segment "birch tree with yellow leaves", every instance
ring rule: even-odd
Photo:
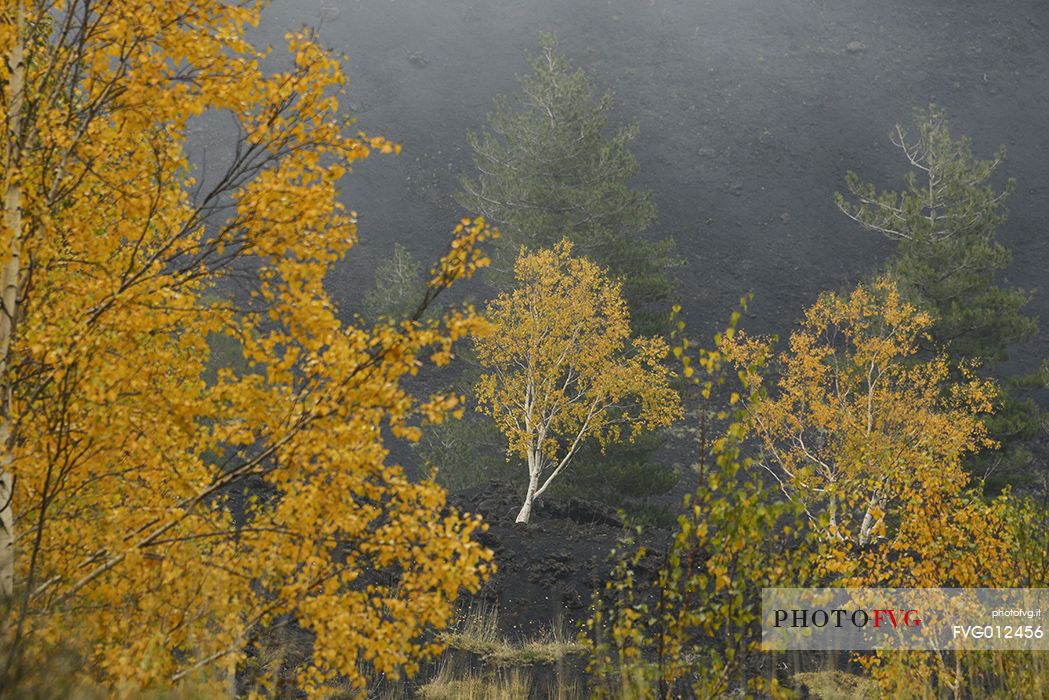
[[[930,329],[933,318],[902,299],[893,282],[883,278],[870,285],[861,285],[848,295],[825,294],[806,312],[799,329],[791,334],[788,349],[774,355],[771,342],[739,333],[722,338],[721,349],[734,361],[744,381],[747,435],[761,448],[757,462],[770,474],[786,497],[802,508],[829,546],[826,564],[845,585],[919,587],[1008,585],[1010,536],[1002,499],[986,503],[962,466],[962,457],[993,444],[980,417],[992,410],[997,387],[964,367],[962,379],[953,379],[946,357],[919,357],[919,341]],[[757,368],[769,362],[778,370],[778,378],[768,386]]]
[[[992,410],[994,385],[976,378],[948,387],[949,369],[945,359],[918,360],[918,341],[930,328],[933,318],[902,300],[893,283],[884,279],[870,286],[862,285],[849,295],[824,294],[806,313],[799,330],[790,335],[789,349],[777,357],[780,377],[768,393],[755,393],[763,378],[748,369],[773,356],[770,342],[741,333],[723,339],[722,348],[736,363],[748,385],[750,431],[762,448],[760,463],[779,484],[784,495],[803,504],[815,523],[817,514],[828,516],[829,536],[863,545],[885,534],[887,510],[904,500],[913,488],[959,488],[967,479],[960,467],[960,456],[990,444],[978,415]]]
[[[365,327],[346,323],[323,284],[326,273],[357,241],[356,215],[338,203],[339,179],[358,159],[398,149],[385,139],[355,133],[339,111],[340,64],[307,32],[287,36],[287,69],[263,70],[264,52],[244,38],[257,23],[261,4],[198,0],[3,0],[0,21],[3,147],[2,309],[0,315],[0,583],[7,612],[3,625],[0,693],[18,693],[17,677],[59,645],[73,646],[93,680],[117,695],[175,683],[216,665],[232,674],[257,636],[276,625],[296,625],[310,632],[313,650],[297,681],[309,692],[336,678],[361,688],[367,673],[408,674],[438,648],[429,633],[449,623],[459,591],[478,588],[491,555],[470,538],[480,521],[446,506],[443,491],[431,482],[412,483],[388,457],[384,433],[416,440],[421,422],[442,420],[460,400],[449,394],[416,401],[401,386],[402,378],[450,359],[453,343],[483,323],[468,307],[425,322],[418,320],[434,296],[487,261],[476,245],[492,234],[480,220],[460,223],[411,320]],[[187,123],[197,116],[215,112],[229,115],[239,128],[236,146],[219,177],[196,183],[186,155]],[[211,337],[235,338],[247,369],[220,366],[206,383]],[[250,281],[243,305],[222,301],[224,284],[232,274]]]
[[[594,439],[604,446],[621,438],[625,429],[630,439],[644,430],[667,425],[682,413],[678,396],[669,385],[670,371],[662,364],[669,350],[661,338],[631,338],[629,313],[618,282],[610,280],[605,271],[589,260],[571,256],[572,246],[566,239],[553,248],[530,253],[522,249],[514,267],[516,286],[493,299],[485,309],[491,331],[474,339],[479,362],[486,371],[475,391],[482,410],[492,416],[508,441],[508,453],[523,456],[528,464],[528,487],[516,522],[529,523],[533,504],[566,469],[585,440]]]
[[[808,310],[785,350],[775,352],[772,342],[740,332],[724,334],[718,348],[736,365],[745,390],[731,399],[744,405],[743,435],[761,450],[755,462],[763,468],[823,542],[817,558],[821,577],[840,587],[935,588],[1009,588],[1018,585],[1015,534],[1007,495],[988,501],[961,464],[965,456],[994,445],[982,418],[992,411],[998,387],[976,376],[971,365],[961,365],[955,373],[944,354],[931,357],[920,351],[927,346],[934,317],[904,300],[892,279],[882,278],[846,294],[824,293]],[[883,651],[859,658],[887,697],[930,693],[929,684],[960,698],[973,671],[989,660],[983,655],[943,651],[924,653]],[[766,366],[776,371],[775,381],[767,381]]]

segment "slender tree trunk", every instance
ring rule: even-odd
[[[861,547],[866,546],[870,538],[871,532],[877,523],[874,519],[873,509],[880,504],[879,494],[876,490],[871,496],[859,531],[859,544]]]
[[[518,514],[515,522],[528,524],[530,518],[532,506],[539,483],[539,479],[542,460],[541,456],[530,450],[528,456],[529,482],[524,503]]]
[[[538,474],[530,475],[528,488],[524,503],[516,519],[515,523],[528,523],[530,519],[531,511],[535,495],[538,485]]]
[[[8,597],[13,593],[15,548],[14,541],[14,506],[13,499],[14,475],[11,470],[13,461],[12,390],[9,378],[9,362],[17,317],[21,269],[22,219],[21,187],[17,164],[22,133],[22,110],[24,98],[24,4],[19,0],[15,10],[16,39],[6,59],[10,73],[6,103],[7,110],[4,187],[3,232],[5,240],[3,266],[0,276],[0,597]]]

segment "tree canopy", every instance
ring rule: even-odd
[[[1037,319],[1023,311],[1031,296],[1025,291],[1000,285],[1000,276],[1013,260],[1011,252],[997,240],[997,230],[1007,219],[1004,202],[1015,186],[1011,179],[999,191],[990,182],[1006,156],[1001,147],[989,161],[974,158],[970,138],[953,138],[944,112],[934,106],[914,111],[916,134],[912,137],[898,124],[891,139],[910,165],[903,191],[880,191],[851,172],[847,176],[848,195],[836,194],[839,209],[864,227],[899,242],[886,267],[906,299],[933,315],[927,340],[919,340],[927,352],[945,351],[954,365],[974,360],[983,363],[1006,360],[1011,347],[1031,339],[1037,332]],[[1017,478],[1016,470],[1033,459],[1023,443],[1041,432],[1039,408],[1019,394],[1019,384],[1044,384],[1044,378],[1032,375],[1002,389],[996,412],[984,419],[1002,449],[973,456],[968,461],[970,469],[999,481]]]
[[[898,124],[891,141],[901,151],[912,169],[905,175],[903,191],[880,191],[871,183],[862,182],[854,172],[847,175],[848,196],[838,193],[835,199],[841,211],[864,227],[900,243],[888,267],[906,298],[933,314],[935,321],[930,330],[932,347],[944,348],[956,359],[1003,360],[1010,346],[1031,338],[1038,328],[1035,319],[1022,311],[1030,296],[1022,290],[998,286],[998,276],[1011,263],[1011,252],[996,239],[996,230],[1007,220],[1004,201],[1015,185],[1011,179],[1000,192],[989,183],[992,176],[1005,159],[1004,149],[1000,149],[991,160],[977,160],[972,154],[970,138],[953,138],[943,112],[934,107],[914,112],[917,133],[912,141]]]
[[[531,59],[532,74],[520,78],[520,93],[498,99],[485,131],[467,135],[477,171],[475,178],[463,177],[458,202],[498,227],[503,235],[492,265],[504,273],[499,279],[505,284],[511,283],[513,261],[521,245],[534,249],[552,246],[565,237],[572,241],[578,253],[602,266],[623,283],[623,293],[642,328],[662,321],[664,311],[651,306],[665,299],[672,288],[666,270],[675,263],[671,239],[653,241],[640,235],[654,224],[657,212],[647,193],[633,189],[629,182],[638,174],[638,163],[628,147],[639,133],[636,123],[609,129],[609,114],[614,102],[610,92],[596,98],[589,77],[558,51],[555,38],[543,35],[539,54]]]
[[[18,666],[31,667],[57,647],[73,646],[99,682],[116,694],[177,682],[212,664],[234,669],[255,639],[274,626],[296,625],[311,632],[314,651],[298,676],[306,689],[339,676],[360,687],[369,668],[394,676],[418,668],[419,659],[438,650],[428,632],[449,622],[458,592],[478,588],[491,554],[470,539],[480,521],[446,507],[443,491],[431,482],[412,483],[388,457],[384,434],[416,439],[421,421],[439,420],[459,402],[449,394],[415,401],[401,386],[402,379],[450,358],[452,343],[481,324],[469,310],[448,312],[443,318],[362,328],[340,321],[338,302],[324,289],[325,274],[357,241],[356,214],[338,202],[338,182],[351,166],[372,152],[395,152],[393,143],[352,131],[333,96],[345,81],[338,62],[306,31],[288,36],[288,69],[267,73],[263,54],[245,38],[260,16],[255,5],[199,0],[52,3],[21,0],[6,3],[0,30],[4,195],[0,337],[0,460],[5,602],[0,687],[12,688]],[[219,177],[194,176],[186,156],[188,121],[215,111],[231,116],[240,135]],[[450,251],[433,269],[422,304],[487,261],[476,245],[491,234],[481,221],[459,224]],[[248,369],[211,366],[210,337],[235,338]],[[217,300],[234,275],[249,286],[239,307]]]
[[[492,416],[508,441],[507,452],[526,458],[530,480],[518,522],[528,522],[534,501],[569,464],[585,440],[595,439],[604,446],[618,439],[625,428],[631,436],[644,429],[668,425],[681,412],[677,394],[669,385],[670,372],[662,363],[669,349],[661,338],[631,338],[629,313],[618,282],[611,281],[600,267],[585,258],[571,256],[572,244],[564,240],[554,248],[529,253],[523,250],[515,266],[516,287],[497,296],[485,308],[491,331],[475,339],[478,360],[485,371],[475,390],[483,411]]]
[[[879,539],[896,537],[889,527],[898,521],[899,509],[919,492],[926,499],[960,490],[970,480],[961,467],[961,457],[991,443],[979,415],[991,410],[996,390],[993,383],[973,377],[952,384],[947,361],[942,357],[918,361],[918,340],[932,325],[931,316],[904,301],[892,281],[880,280],[871,286],[861,285],[849,295],[824,294],[806,313],[799,329],[791,334],[788,349],[776,357],[779,377],[767,392],[757,392],[764,379],[751,369],[772,357],[772,344],[741,332],[722,340],[722,350],[737,364],[747,380],[748,429],[761,448],[759,463],[776,481],[787,498],[802,504],[815,527],[826,516],[825,537],[865,547]]]

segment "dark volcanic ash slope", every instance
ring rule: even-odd
[[[465,511],[481,514],[489,528],[476,539],[494,551],[497,571],[483,587],[477,600],[497,607],[501,631],[509,637],[532,638],[561,619],[570,631],[586,617],[592,594],[608,577],[612,564],[608,556],[624,532],[623,523],[608,509],[579,500],[546,498],[537,500],[530,525],[519,525],[514,522],[521,500],[517,489],[510,483],[491,482],[450,497],[451,504]],[[642,534],[642,541],[651,553],[636,572],[639,578],[654,576],[664,533],[654,529]]]
[[[284,32],[306,25],[319,26],[322,39],[348,56],[349,103],[363,129],[393,137],[404,144],[402,156],[366,163],[350,178],[344,200],[361,214],[362,242],[331,280],[348,312],[356,309],[377,261],[389,255],[396,240],[429,259],[437,254],[459,212],[452,198],[458,174],[470,166],[464,132],[481,127],[495,95],[515,90],[514,74],[526,69],[524,50],[534,49],[540,31],[556,31],[567,54],[589,71],[597,86],[613,89],[622,119],[638,118],[642,134],[635,147],[642,167],[638,184],[652,191],[661,216],[655,235],[673,235],[689,265],[679,271],[682,286],[678,293],[694,333],[706,335],[722,324],[742,293],[755,292],[753,327],[783,333],[822,289],[851,284],[879,264],[890,245],[847,221],[834,207],[832,197],[848,168],[887,187],[898,187],[905,164],[887,141],[891,126],[933,99],[949,113],[955,133],[972,135],[977,153],[986,157],[1001,143],[1010,150],[1003,174],[1019,180],[1002,238],[1016,253],[1010,281],[1033,289],[1041,286],[1049,260],[1049,117],[1049,4],[1041,0],[881,0],[274,0],[259,31],[261,42],[280,46]],[[1049,297],[1041,293],[1033,306],[1042,318],[1042,337],[1019,355],[1028,366],[1038,360],[1049,337]]]

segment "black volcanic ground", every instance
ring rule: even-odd
[[[832,197],[850,167],[869,179],[896,187],[905,165],[886,139],[893,125],[933,99],[949,112],[955,132],[972,136],[978,155],[989,156],[1000,143],[1009,149],[1004,174],[1019,181],[1002,238],[1015,252],[1010,281],[1038,290],[1049,260],[1049,4],[1041,0],[990,1],[924,0],[274,0],[258,33],[261,42],[280,46],[284,32],[306,25],[319,26],[324,41],[345,55],[352,84],[347,98],[363,129],[395,138],[405,146],[401,156],[375,159],[361,167],[346,186],[346,202],[361,213],[362,242],[330,280],[349,311],[371,283],[373,267],[399,240],[426,259],[437,255],[453,222],[462,214],[452,199],[458,173],[470,166],[464,132],[480,127],[495,95],[515,90],[514,74],[526,71],[525,51],[535,47],[539,31],[556,31],[565,52],[586,69],[598,86],[614,90],[619,116],[638,119],[642,133],[635,150],[642,166],[638,185],[652,191],[660,213],[657,233],[673,235],[688,265],[680,269],[680,298],[695,333],[713,332],[747,290],[756,294],[752,327],[783,333],[820,290],[852,284],[882,260],[890,245],[850,224],[834,207]],[[1037,341],[1017,354],[1025,367],[1044,357],[1049,328],[1049,297],[1042,292],[1033,303],[1045,329]]]

